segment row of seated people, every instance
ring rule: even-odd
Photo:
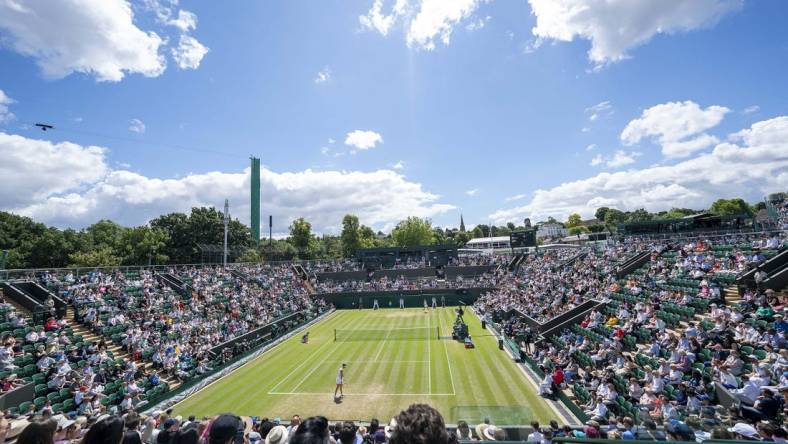
[[[506,312],[512,309],[516,309],[541,323],[572,309],[589,299],[597,297],[614,279],[613,272],[617,254],[598,253],[593,251],[586,251],[585,257],[578,258],[570,264],[562,265],[564,261],[557,252],[549,251],[542,255],[528,255],[515,273],[507,276],[496,290],[483,294],[474,304],[475,310],[482,315],[497,312]]]
[[[729,245],[712,244],[709,240],[670,243],[654,252],[649,262],[636,272],[610,286],[601,299],[607,304],[603,309],[591,311],[584,321],[542,343],[531,356],[545,373],[541,392],[549,396],[562,386],[567,387],[588,416],[602,422],[618,415],[627,415],[639,421],[652,420],[665,424],[690,424],[697,435],[703,436],[722,422],[735,419],[754,427],[760,420],[775,425],[784,418],[785,397],[788,393],[788,325],[785,321],[785,302],[756,289],[739,304],[730,308],[722,304],[720,288],[730,282],[718,263],[730,260],[732,251],[750,266],[777,253],[770,249],[762,250],[764,239],[758,239],[759,251],[750,243],[740,243],[741,239],[731,239]],[[721,408],[720,386],[735,400],[733,409]],[[779,238],[768,245],[781,247],[784,241]]]
[[[415,278],[406,278],[402,276],[393,279],[386,276],[371,280],[344,280],[340,281],[328,280],[311,280],[317,294],[348,292],[385,291],[400,291],[445,288],[488,288],[498,286],[503,279],[504,273],[489,272],[472,276],[463,276],[459,275],[453,278],[440,279],[434,276]]]

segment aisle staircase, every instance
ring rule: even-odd
[[[724,291],[723,297],[726,305],[732,306],[737,304],[741,301],[741,297],[739,293],[738,284],[732,284],[725,288]]]

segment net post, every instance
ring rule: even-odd
[[[337,335],[336,333],[336,329],[334,329],[334,342],[336,342],[337,338],[336,340]]]
[[[438,326],[436,326],[437,337],[435,338],[439,339],[441,338],[440,333],[440,327]]]

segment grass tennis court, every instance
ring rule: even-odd
[[[175,412],[181,415],[210,415],[230,411],[241,415],[279,417],[323,415],[333,419],[368,420],[375,417],[385,422],[411,403],[425,402],[435,406],[451,424],[461,419],[476,423],[487,417],[499,425],[526,424],[533,419],[545,421],[556,417],[508,355],[497,348],[497,339],[481,327],[479,320],[472,313],[464,316],[477,349],[465,349],[463,344],[449,339],[455,316],[454,308],[443,308],[423,313],[422,309],[345,310],[336,312],[310,328],[309,344],[301,344],[299,334],[176,405]],[[337,404],[333,398],[337,369],[343,361],[348,364],[345,374],[345,398]],[[424,328],[425,335],[400,334],[401,329]],[[369,332],[369,330],[391,329],[391,333]],[[437,339],[438,326],[444,339]],[[335,329],[341,332],[335,342]]]

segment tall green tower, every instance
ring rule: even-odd
[[[251,212],[250,220],[251,224],[251,231],[252,239],[255,245],[259,244],[260,236],[260,158],[251,157],[251,206],[250,204]]]

